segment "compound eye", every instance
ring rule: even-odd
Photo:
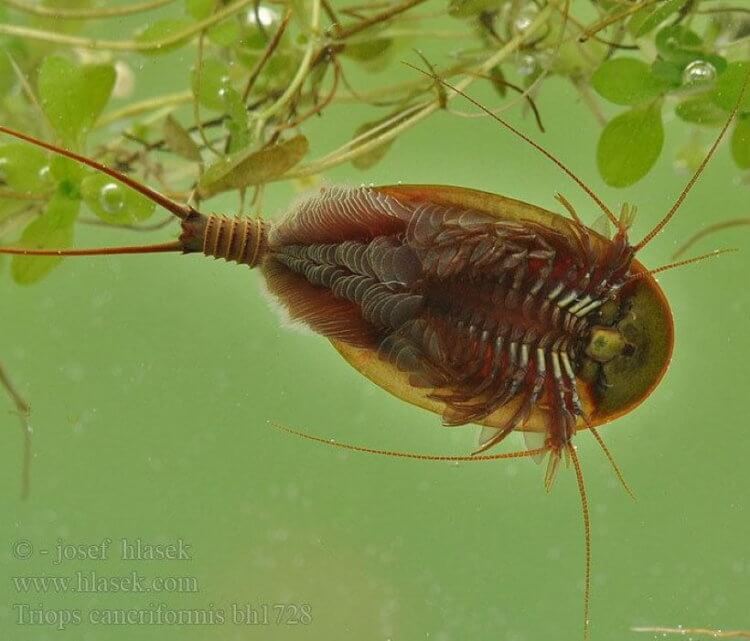
[[[586,354],[593,360],[602,363],[608,362],[622,354],[627,346],[626,340],[617,328],[596,326],[592,329],[590,341],[586,349]]]

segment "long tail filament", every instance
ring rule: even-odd
[[[574,445],[569,444],[567,450],[570,455],[575,470],[578,488],[581,501],[583,523],[584,527],[585,551],[584,596],[584,641],[587,641],[590,637],[590,604],[591,582],[591,563],[592,559],[591,550],[591,532],[589,506],[587,496],[581,464],[576,452]]]
[[[486,455],[437,455],[370,448],[326,439],[319,437],[287,427],[275,422],[270,422],[274,427],[290,434],[329,446],[348,450],[384,456],[421,460],[438,461],[458,462],[462,461],[471,462],[518,458],[527,458],[542,454],[548,451],[548,446],[536,449]]]

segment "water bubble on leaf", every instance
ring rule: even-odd
[[[713,64],[707,61],[701,60],[694,60],[686,66],[683,72],[683,84],[694,84],[710,82],[716,79],[717,71]]]
[[[154,203],[133,190],[124,186],[101,174],[90,173],[81,181],[79,198],[83,198],[86,204],[93,213],[106,222],[116,224],[133,224],[145,220],[151,216],[155,209]]]
[[[110,182],[102,186],[99,196],[99,203],[102,209],[107,213],[113,215],[120,213],[124,207],[125,199],[122,188],[118,183]]]
[[[37,174],[40,181],[45,182],[49,182],[53,180],[53,178],[51,174],[51,170],[49,165],[44,165],[38,170]]]

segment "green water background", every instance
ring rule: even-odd
[[[3,272],[0,356],[33,408],[34,454],[31,499],[18,500],[21,434],[6,398],[0,399],[2,433],[0,551],[0,638],[14,641],[237,640],[533,641],[580,638],[583,543],[579,501],[572,472],[564,470],[550,496],[542,488],[543,469],[528,461],[453,465],[388,459],[328,449],[278,432],[268,421],[277,421],[322,436],[378,447],[438,453],[466,453],[476,444],[476,428],[442,429],[437,417],[389,396],[348,367],[324,339],[285,330],[261,294],[259,273],[202,258],[166,256],[70,260],[37,287],[19,288]],[[699,250],[736,245],[742,252],[667,274],[660,279],[673,307],[677,334],[674,361],[664,382],[641,408],[601,431],[639,498],[635,503],[625,495],[591,436],[577,437],[591,502],[593,537],[592,634],[599,641],[653,638],[628,631],[631,626],[652,624],[750,628],[748,371],[750,235],[739,229],[706,242]],[[329,182],[348,184],[402,182],[452,184],[492,191],[558,210],[554,192],[563,191],[590,223],[599,215],[584,196],[545,159],[486,119],[468,120],[441,113],[402,136],[382,163],[365,173],[343,165],[325,176]],[[538,99],[547,129],[543,142],[563,156],[614,208],[625,199],[641,206],[633,237],[640,238],[672,203],[688,177],[674,171],[671,160],[690,132],[675,120],[666,123],[667,151],[648,178],[625,192],[604,187],[593,162],[598,127],[570,84],[551,78]],[[667,262],[678,243],[703,225],[748,213],[748,195],[724,146],[670,228],[643,252],[643,262],[655,266]],[[54,610],[125,608],[224,608],[228,619],[224,625],[70,625],[66,630],[17,624],[19,602]],[[198,594],[23,594],[11,578],[93,571],[105,577],[137,571],[145,577],[195,577]],[[312,158],[346,140],[371,111],[348,106],[335,108],[308,129]],[[233,625],[231,604],[310,604],[310,625]],[[181,539],[191,547],[191,561],[135,562],[117,560],[121,538],[164,544]],[[178,54],[144,60],[138,91],[163,90],[167,82],[183,83],[192,61]],[[40,551],[58,543],[95,544],[108,537],[115,541],[108,561],[74,561],[55,567]],[[141,242],[133,233],[79,228],[77,246]],[[281,215],[295,193],[289,185],[270,188],[266,203],[269,218]],[[32,543],[31,559],[13,558],[13,541]],[[512,119],[528,131],[534,124],[515,110]],[[388,82],[383,75],[362,77],[360,82]],[[229,199],[212,202],[212,209],[234,206]]]

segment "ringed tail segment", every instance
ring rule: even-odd
[[[194,253],[200,252],[204,255],[254,267],[261,261],[268,249],[268,239],[269,225],[260,219],[250,219],[242,217],[228,217],[220,215],[204,215],[188,205],[179,203],[125,174],[90,158],[10,128],[0,125],[0,132],[59,155],[81,163],[109,176],[134,190],[171,213],[181,221],[182,232],[176,241],[149,245],[111,247],[84,249],[68,249],[17,247],[0,247],[0,254],[28,256],[76,257],[83,256],[138,254],[171,252]]]

